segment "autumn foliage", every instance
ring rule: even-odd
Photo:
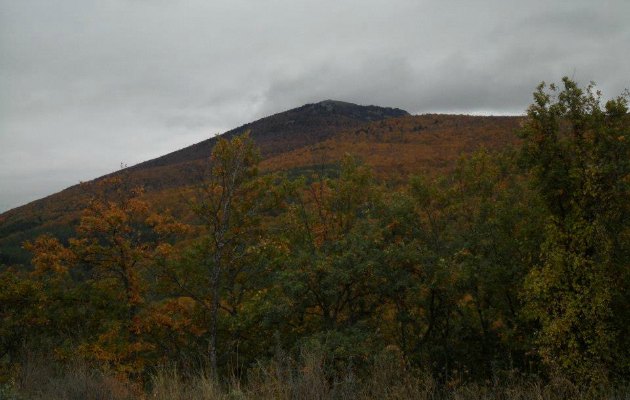
[[[47,233],[23,244],[31,256],[28,265],[3,268],[0,274],[0,360],[5,378],[20,370],[25,346],[63,363],[78,358],[96,368],[114,373],[121,382],[158,385],[162,366],[202,372],[214,383],[236,376],[254,385],[263,370],[290,382],[293,372],[277,369],[279,358],[307,360],[306,354],[318,354],[318,362],[300,367],[299,376],[317,373],[323,387],[336,387],[339,379],[377,379],[383,357],[402,371],[420,371],[436,385],[451,385],[533,375],[542,380],[564,379],[591,393],[604,385],[619,385],[629,374],[628,317],[630,225],[628,220],[630,128],[626,97],[620,97],[601,107],[598,95],[566,79],[562,90],[539,88],[518,138],[505,136],[515,119],[426,116],[404,116],[345,131],[321,142],[262,159],[248,134],[218,139],[209,157],[200,162],[196,184],[146,191],[137,185],[138,175],[117,175],[81,186],[84,204],[71,235],[58,238]],[[440,157],[427,153],[430,140],[441,143],[432,148]],[[474,153],[459,157],[464,148],[479,147]]]

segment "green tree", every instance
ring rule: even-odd
[[[273,176],[259,176],[257,165],[259,156],[252,139],[246,134],[228,140],[221,137],[212,151],[202,183],[197,188],[197,194],[191,203],[194,212],[200,222],[199,237],[193,245],[187,259],[169,269],[165,275],[175,293],[193,299],[207,319],[208,356],[213,375],[218,374],[219,356],[229,354],[231,345],[237,346],[247,333],[246,320],[256,313],[256,306],[250,304],[262,297],[262,279],[270,273],[264,254],[272,247],[265,237],[263,221],[266,211],[276,207],[278,198],[273,189]],[[219,343],[220,336],[227,340],[223,343]],[[247,316],[244,315],[246,310],[253,312]]]
[[[569,78],[564,78],[562,87],[539,85],[534,95],[534,103],[528,108],[528,118],[523,132],[525,140],[523,155],[533,173],[535,184],[543,199],[549,215],[546,222],[545,237],[541,250],[542,261],[528,275],[525,294],[530,314],[541,323],[538,338],[540,356],[551,366],[581,382],[599,382],[628,373],[630,345],[628,327],[630,260],[629,220],[630,216],[630,131],[627,96],[621,96],[602,104],[601,95],[592,84],[583,90]]]
[[[0,285],[2,289],[0,293],[0,360],[4,361],[13,362],[26,341],[34,342],[34,338],[50,325],[50,316],[46,313],[44,308],[37,306],[44,302],[44,285],[42,281],[35,279],[27,273],[16,268],[2,266],[0,273]],[[0,369],[0,379],[2,374]]]
[[[368,334],[376,311],[380,304],[376,269],[379,265],[381,241],[377,221],[373,219],[373,211],[380,198],[379,190],[375,184],[368,168],[348,155],[342,162],[339,179],[331,179],[316,175],[312,182],[299,181],[287,212],[283,217],[286,229],[285,240],[287,252],[277,279],[285,298],[285,324],[290,326],[289,340],[315,340],[327,348],[332,358],[346,359],[351,356],[365,357],[370,351],[370,343],[378,340],[378,335]]]
[[[538,218],[541,212],[538,199],[526,187],[527,181],[514,163],[514,154],[509,150],[500,155],[482,151],[460,161],[454,172],[433,181],[421,176],[411,177],[409,191],[395,193],[386,201],[380,215],[384,241],[381,291],[387,300],[380,312],[385,319],[381,331],[386,331],[408,360],[417,365],[430,365],[437,374],[450,374],[454,369],[478,377],[488,377],[497,369],[523,365],[526,345],[519,315],[522,305],[517,295],[532,259],[535,258],[540,241]]]
[[[453,265],[460,275],[457,283],[459,292],[458,313],[462,327],[461,338],[463,352],[459,355],[466,359],[468,365],[486,366],[475,370],[489,375],[497,368],[524,367],[524,349],[530,344],[522,339],[521,301],[517,296],[532,262],[536,258],[541,239],[540,219],[544,212],[538,196],[527,188],[527,180],[515,163],[516,155],[511,150],[495,155],[482,150],[460,163],[454,174],[454,181],[448,195],[452,205],[447,211],[455,220],[452,225],[453,255]]]

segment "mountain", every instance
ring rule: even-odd
[[[310,104],[273,115],[239,127],[224,133],[221,137],[231,138],[236,135],[249,131],[259,147],[263,158],[269,157],[301,147],[322,141],[329,138],[339,131],[356,128],[368,122],[410,115],[406,111],[395,108],[388,108],[373,106],[360,106],[352,103],[330,100],[326,100],[318,103]],[[136,165],[131,169],[143,169],[176,164],[207,158],[218,137],[214,137],[188,147]]]
[[[390,180],[397,180],[413,173],[420,173],[432,175],[440,174],[452,168],[460,157],[482,148],[490,150],[498,150],[519,143],[514,131],[520,127],[522,117],[506,117],[426,114],[415,116],[409,115],[366,124],[360,127],[343,131],[319,142],[301,147],[265,158],[260,165],[263,169],[272,171],[311,167],[323,164],[334,164],[346,154],[351,154],[357,156],[370,166],[379,177]]]
[[[362,106],[341,101],[328,100],[306,105],[260,119],[229,131],[219,136],[228,138],[249,131],[260,150],[263,158],[274,156],[323,141],[344,130],[356,129],[370,122],[409,115],[406,111],[395,108],[372,106]],[[78,218],[79,211],[84,208],[88,195],[80,185],[75,185],[60,192],[0,214],[0,264],[10,264],[24,261],[25,254],[21,247],[22,242],[43,233],[51,232],[62,237],[67,237],[73,232],[72,226]],[[192,184],[198,179],[198,165],[208,157],[218,137],[214,137],[165,155],[105,176],[125,173],[134,185],[142,185],[148,193],[176,188]]]
[[[373,106],[362,106],[341,101],[328,100],[306,105],[254,121],[219,135],[228,138],[248,131],[261,150],[263,171],[275,171],[282,170],[294,173],[302,173],[316,167],[333,165],[347,152],[363,159],[382,178],[395,180],[416,172],[436,174],[451,168],[459,157],[480,148],[498,149],[517,142],[513,132],[520,124],[520,117],[478,117],[455,115],[427,115],[413,116],[401,109]],[[6,212],[0,215],[0,264],[24,263],[28,256],[21,248],[21,243],[44,233],[51,233],[62,238],[70,236],[88,197],[84,187],[76,185],[57,193]],[[219,137],[214,137],[165,155],[110,174],[125,174],[133,186],[143,185],[148,197],[163,207],[170,206],[180,200],[179,194],[183,188],[193,184],[199,179],[199,167],[209,155]]]

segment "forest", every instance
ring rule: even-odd
[[[219,139],[202,165],[199,182],[178,191],[167,200],[147,196],[141,185],[122,174],[81,185],[89,200],[70,239],[44,234],[22,245],[32,258],[27,265],[7,265],[0,267],[0,399],[58,399],[415,398],[627,398],[630,394],[630,123],[627,93],[606,101],[593,85],[582,87],[565,77],[560,85],[539,85],[515,141],[498,149],[482,149],[459,159],[454,168],[435,174],[417,173],[401,179],[384,179],[349,148],[341,161],[296,173],[262,170],[260,153],[247,133]]]

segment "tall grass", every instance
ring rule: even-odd
[[[108,373],[89,367],[86,363],[77,362],[62,366],[56,365],[45,358],[31,356],[22,363],[11,384],[0,385],[0,400],[20,400],[24,399],[45,400],[130,400],[200,400],[277,399],[281,400],[306,399],[403,399],[436,400],[483,399],[510,400],[531,399],[544,400],[577,399],[608,399],[613,400],[630,399],[630,388],[626,386],[618,388],[580,388],[561,378],[555,378],[545,382],[537,378],[528,379],[516,373],[503,374],[502,378],[482,383],[467,383],[457,379],[439,383],[429,374],[422,371],[407,368],[395,354],[384,354],[376,358],[367,372],[358,377],[350,366],[344,371],[333,372],[324,354],[306,350],[297,359],[282,354],[267,362],[253,366],[245,379],[234,377],[218,382],[206,371],[182,371],[175,368],[158,368],[147,381],[144,388]]]
[[[11,399],[46,400],[129,400],[142,398],[142,392],[139,387],[127,381],[122,377],[118,377],[113,374],[108,374],[81,361],[76,361],[65,364],[56,363],[49,358],[39,355],[27,354],[18,369],[11,386]],[[4,399],[0,395],[0,400]]]

